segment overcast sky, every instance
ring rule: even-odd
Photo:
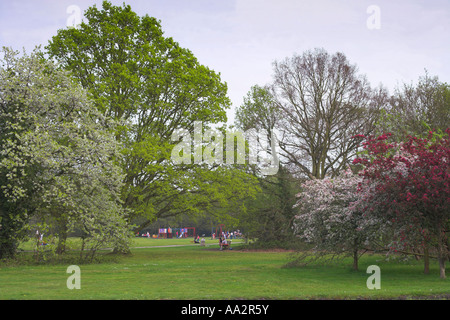
[[[221,73],[223,80],[227,82],[233,107],[240,105],[252,85],[263,85],[271,81],[272,71],[272,62],[315,48],[324,48],[330,53],[343,52],[352,63],[358,65],[360,74],[365,74],[374,87],[381,83],[391,91],[399,84],[415,82],[427,71],[431,75],[438,76],[441,81],[450,83],[450,0],[310,0],[150,0],[113,1],[117,5],[128,4],[141,16],[146,14],[160,19],[165,34],[192,51],[201,63]],[[9,46],[20,51],[24,47],[28,52],[39,44],[46,45],[51,37],[60,29],[73,22],[76,12],[70,9],[81,8],[81,14],[90,6],[94,4],[101,8],[101,1],[85,0],[0,0],[0,46]],[[234,110],[228,112],[229,122],[233,120]]]

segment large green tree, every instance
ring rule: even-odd
[[[85,21],[79,27],[59,30],[46,47],[50,57],[55,59],[78,79],[84,88],[88,89],[98,109],[105,115],[123,123],[122,127],[116,131],[116,138],[124,144],[122,165],[126,173],[122,195],[125,205],[133,209],[137,216],[145,218],[142,228],[158,218],[182,214],[195,214],[215,206],[223,209],[231,204],[238,205],[241,200],[252,193],[252,188],[247,187],[251,180],[246,174],[229,166],[200,163],[181,165],[172,163],[171,153],[174,143],[171,139],[173,133],[180,128],[193,132],[194,121],[201,121],[204,131],[210,125],[226,121],[226,110],[230,104],[227,94],[227,86],[216,72],[199,63],[190,50],[181,47],[171,38],[164,35],[159,21],[147,15],[140,17],[128,5],[116,6],[104,0],[101,9],[90,7],[85,13]]]

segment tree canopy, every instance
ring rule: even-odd
[[[126,214],[120,202],[123,174],[116,161],[119,157],[119,145],[111,131],[115,128],[116,124],[99,113],[87,97],[87,92],[76,83],[66,71],[58,69],[56,65],[42,58],[43,54],[36,50],[30,55],[19,56],[18,52],[4,48],[2,52],[4,56],[0,61],[0,177],[2,184],[0,195],[0,222],[2,226],[0,230],[1,257],[13,255],[18,241],[26,234],[26,224],[34,217],[52,220],[59,228],[58,233],[63,236],[69,231],[77,228],[83,231],[85,237],[101,243],[122,243],[126,245],[128,234],[125,224]]]
[[[274,62],[274,72],[273,81],[263,87],[257,86],[252,87],[242,106],[236,112],[236,120],[244,127],[255,124],[264,127],[271,126],[270,130],[276,130],[280,149],[280,161],[299,177],[316,178],[321,179],[330,174],[335,176],[348,165],[358,149],[357,143],[350,137],[359,133],[367,134],[373,131],[379,109],[387,100],[387,93],[383,88],[373,89],[364,75],[359,75],[356,65],[351,64],[343,53],[330,54],[323,49],[317,49],[296,54],[281,61]]]
[[[441,278],[445,278],[445,261],[450,257],[448,245],[448,229],[450,221],[450,128],[440,135],[430,131],[427,138],[409,137],[407,141],[398,143],[389,141],[391,134],[385,134],[378,137],[367,137],[364,146],[366,153],[355,159],[353,163],[360,163],[364,165],[362,175],[367,183],[365,194],[360,200],[360,208],[366,212],[366,218],[377,217],[394,226],[395,230],[393,242],[390,246],[391,250],[410,248],[424,250],[426,254],[430,248],[434,248],[439,262]]]
[[[227,86],[216,72],[199,63],[190,50],[181,47],[171,38],[164,35],[159,21],[147,15],[140,17],[127,4],[120,7],[104,1],[101,9],[90,7],[85,13],[86,22],[82,22],[79,28],[70,28],[59,30],[46,47],[50,56],[72,73],[89,92],[98,110],[104,115],[124,124],[116,130],[116,138],[124,144],[121,164],[125,174],[122,196],[125,206],[133,209],[136,217],[146,217],[141,228],[158,218],[182,214],[197,214],[216,206],[215,213],[224,212],[223,208],[238,208],[242,199],[254,192],[252,178],[231,166],[210,165],[204,162],[188,165],[172,163],[171,152],[175,143],[170,139],[179,127],[193,133],[194,121],[200,121],[204,131],[211,125],[226,121],[226,110],[230,104],[227,94]]]

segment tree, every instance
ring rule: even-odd
[[[365,167],[362,175],[370,186],[371,190],[362,202],[362,208],[372,216],[381,218],[391,224],[396,230],[396,241],[391,246],[395,248],[420,245],[427,253],[429,247],[435,248],[439,264],[441,278],[445,278],[445,261],[449,258],[448,233],[450,218],[450,128],[442,136],[430,131],[427,138],[420,138],[409,136],[407,141],[401,143],[387,142],[392,134],[384,134],[378,137],[367,137],[364,146],[366,154],[354,160],[354,164],[361,164]]]
[[[200,64],[190,51],[181,47],[172,38],[164,37],[160,22],[147,15],[140,17],[125,4],[121,7],[114,6],[105,0],[100,11],[94,5],[85,12],[86,21],[77,28],[59,30],[46,47],[50,56],[71,72],[90,93],[98,109],[106,116],[125,123],[116,132],[116,139],[124,144],[122,167],[126,173],[122,195],[126,207],[133,209],[135,216],[146,218],[139,228],[143,228],[158,218],[184,214],[196,214],[206,210],[214,203],[223,208],[240,201],[253,192],[250,179],[244,177],[231,166],[208,165],[204,163],[186,164],[175,164],[171,158],[171,152],[174,147],[172,136],[176,130],[181,128],[193,133],[195,121],[201,121],[203,131],[211,125],[226,121],[226,109],[231,105],[227,95],[227,85],[221,81],[219,74]]]
[[[296,180],[284,166],[280,165],[276,174],[264,176],[260,166],[250,166],[246,169],[257,178],[260,190],[254,199],[250,199],[246,202],[247,210],[240,217],[241,225],[245,230],[247,236],[257,240],[257,244],[268,246],[272,245],[291,246],[294,239],[291,230],[294,213],[292,207],[295,202]],[[235,126],[241,130],[248,132],[255,145],[249,146],[249,151],[256,153],[262,150],[267,149],[264,142],[271,146],[269,154],[273,161],[274,156],[278,157],[277,144],[275,140],[272,150],[272,141],[277,119],[277,110],[268,86],[262,87],[255,84],[244,99],[243,105],[236,110],[235,119]],[[253,132],[253,136],[249,133]]]
[[[270,93],[270,88],[267,86],[263,87],[256,85],[252,86],[246,97],[244,97],[243,105],[236,109],[235,118],[235,122],[237,127],[245,131],[250,129],[263,130],[270,134],[276,126],[278,117],[277,108],[272,96]]]
[[[424,76],[420,77],[416,85],[412,84],[405,84],[401,87],[396,89],[388,104],[383,109],[382,115],[377,125],[377,134],[381,135],[385,132],[393,133],[391,138],[399,142],[407,140],[408,135],[426,137],[430,130],[445,132],[450,122],[450,86],[439,81],[438,77],[431,77],[426,73]]]
[[[256,195],[254,199],[247,199],[246,204],[247,210],[239,215],[240,227],[244,230],[247,237],[256,240],[256,245],[260,245],[266,247],[272,246],[285,247],[294,247],[294,238],[292,231],[292,224],[295,213],[293,207],[295,200],[296,179],[284,168],[280,167],[277,174],[258,178],[260,190]]]
[[[32,217],[47,221],[54,220],[60,227],[60,240],[64,241],[68,231],[76,229],[82,229],[91,242],[127,245],[129,234],[125,224],[126,214],[120,203],[122,171],[115,161],[119,156],[119,145],[108,128],[114,129],[115,123],[105,118],[93,107],[84,90],[69,76],[68,72],[59,69],[52,63],[43,59],[43,54],[36,49],[30,56],[25,54],[20,58],[17,53],[4,47],[0,73],[0,171],[1,189],[0,220],[1,257],[13,256],[17,242],[26,235],[26,225]]]
[[[373,240],[380,237],[380,221],[375,218],[368,219],[364,213],[357,205],[361,195],[357,191],[363,178],[347,170],[337,177],[329,178],[308,180],[302,184],[302,190],[297,196],[298,200],[295,206],[297,213],[294,222],[294,233],[313,246],[315,258],[326,257],[343,257],[349,255],[353,257],[353,268],[358,271],[358,262],[360,254],[374,247]],[[308,255],[301,255],[300,259],[306,259]]]
[[[278,112],[277,127],[280,133],[278,138],[283,160],[290,168],[303,177],[321,179],[329,175],[335,176],[349,165],[351,160],[355,154],[358,146],[352,136],[359,133],[367,134],[373,131],[379,109],[386,101],[386,91],[382,88],[372,89],[364,76],[358,74],[357,67],[349,62],[343,53],[336,53],[331,55],[321,48],[274,63],[274,79],[271,89],[272,100]]]

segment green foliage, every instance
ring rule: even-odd
[[[1,208],[2,226],[0,237],[2,244],[2,256],[13,254],[18,241],[26,235],[26,225],[31,218],[45,221],[51,219],[53,223],[64,222],[65,232],[78,228],[84,232],[87,238],[102,242],[109,237],[109,241],[125,243],[128,236],[124,219],[125,212],[120,203],[122,172],[115,162],[118,157],[119,146],[112,132],[104,128],[114,128],[114,122],[103,117],[91,104],[84,90],[70,77],[66,71],[60,70],[52,63],[44,60],[41,53],[36,50],[29,56],[25,54],[20,58],[17,52],[4,48],[0,72],[0,152]],[[115,235],[114,240],[109,236],[112,231]]]
[[[286,167],[280,166],[277,174],[263,177],[259,174],[258,169],[259,168],[252,166],[253,173],[258,179],[259,191],[254,199],[248,199],[245,204],[249,209],[240,216],[241,225],[248,239],[258,239],[250,245],[252,247],[265,248],[292,248],[298,245],[292,231],[292,220],[294,215],[292,207],[295,203],[295,183],[293,177],[289,172]],[[276,126],[277,117],[279,113],[269,88],[255,85],[251,89],[245,98],[243,105],[238,108],[236,112],[235,122],[237,127],[243,130],[255,129],[265,131],[268,137],[266,138],[271,139],[270,135]]]
[[[179,46],[172,38],[164,37],[160,22],[147,15],[140,17],[126,4],[119,8],[104,0],[101,10],[94,6],[89,8],[84,15],[86,20],[79,27],[59,30],[46,47],[50,57],[58,61],[65,69],[69,70],[89,92],[95,105],[102,114],[124,124],[116,129],[116,139],[123,143],[121,165],[125,172],[122,198],[127,208],[132,208],[135,218],[145,218],[142,228],[158,218],[182,214],[195,215],[215,207],[215,211],[227,213],[254,190],[252,180],[232,166],[175,165],[170,158],[174,143],[170,138],[176,129],[182,128],[192,132],[194,121],[202,121],[205,131],[209,125],[226,121],[226,109],[231,105],[227,95],[227,85],[221,81],[219,74],[200,64],[190,51]]]
[[[239,128],[246,130],[253,128],[258,129],[264,129],[267,131],[271,130],[276,126],[277,112],[277,108],[273,97],[270,92],[270,89],[266,87],[261,87],[257,85],[251,87],[251,88],[244,100],[243,105],[237,108],[236,113],[236,122]]]
[[[171,131],[180,125],[188,129],[194,121],[209,121],[213,123],[227,119],[225,110],[229,105],[229,100],[226,96],[227,85],[220,82],[220,76],[205,66],[201,65],[189,50],[180,47],[172,38],[164,37],[160,22],[154,18],[147,15],[140,17],[127,4],[122,7],[114,6],[105,0],[100,11],[95,5],[86,10],[84,15],[86,20],[77,28],[60,29],[47,46],[48,53],[72,73],[91,94],[98,109],[105,115],[117,119],[134,120],[136,125],[132,133],[139,135],[138,141],[145,139],[145,135],[157,135],[166,139],[171,136]]]
[[[240,224],[245,232],[246,237],[257,240],[250,246],[262,248],[270,248],[274,247],[291,249],[301,245],[292,232],[292,222],[295,214],[293,207],[296,201],[295,194],[296,187],[295,180],[284,167],[280,167],[276,175],[264,177],[259,179],[260,190],[254,199],[249,199],[246,203],[247,211],[240,216]]]
[[[419,78],[417,84],[404,85],[396,90],[390,100],[389,104],[380,112],[380,116],[376,126],[377,130],[376,134],[381,135],[388,132],[393,134],[393,139],[398,142],[406,140],[408,135],[425,138],[430,131],[444,133],[450,122],[450,85],[439,81],[438,77],[432,77],[427,74]]]

